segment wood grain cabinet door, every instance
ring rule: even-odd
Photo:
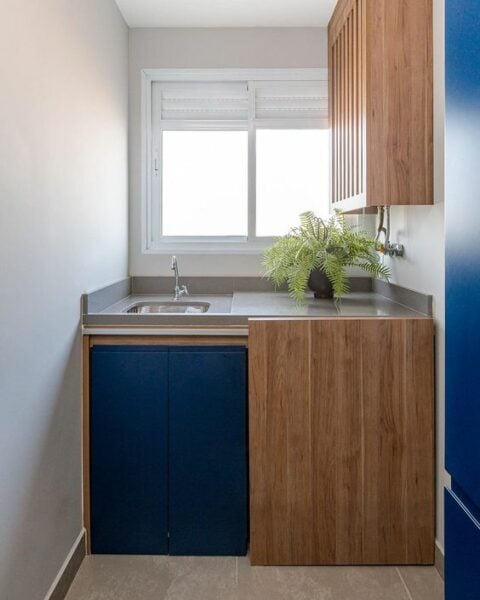
[[[320,320],[250,320],[249,334],[250,535],[251,561],[255,565],[432,564],[434,559],[434,466],[433,325],[431,319],[338,319]]]
[[[338,0],[328,28],[330,94],[329,103],[331,136],[332,174],[331,196],[333,206],[344,212],[373,211],[374,207],[386,205],[433,205],[433,105],[432,0]]]

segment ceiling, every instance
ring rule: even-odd
[[[129,27],[281,27],[326,26],[332,13],[337,0],[116,0],[119,7]]]

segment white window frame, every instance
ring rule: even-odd
[[[142,220],[142,253],[147,254],[195,253],[206,254],[261,254],[265,248],[270,246],[275,237],[256,237],[256,137],[255,133],[257,129],[311,129],[329,127],[324,119],[255,119],[255,86],[267,82],[285,82],[328,81],[328,70],[324,68],[308,68],[304,69],[143,69],[141,75],[142,115],[141,119],[142,137],[142,152],[141,156],[142,176]],[[248,131],[248,236],[225,236],[177,237],[160,235],[161,203],[161,194],[153,176],[155,171],[161,168],[158,150],[161,146],[161,130],[241,130]],[[163,123],[157,132],[152,131],[152,98],[153,84],[159,82],[176,82],[243,81],[248,83],[249,105],[248,125],[238,121],[187,121]]]

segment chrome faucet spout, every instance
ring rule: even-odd
[[[172,256],[171,263],[171,270],[174,271],[175,282],[174,289],[174,299],[175,301],[179,300],[182,296],[186,296],[190,294],[189,293],[186,285],[179,286],[179,277],[178,264],[176,256]]]

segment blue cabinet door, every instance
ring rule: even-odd
[[[170,555],[246,555],[247,543],[247,403],[246,349],[237,347],[191,347],[170,349],[169,377],[170,387],[169,485],[169,505]]]
[[[480,356],[479,351],[480,329],[480,86],[480,0],[446,0],[446,189],[446,459],[447,470],[475,504],[480,508]]]
[[[478,600],[480,596],[480,524],[477,519],[457,495],[453,492],[446,490],[445,495],[445,541],[446,545],[445,568],[445,582],[446,600]]]
[[[156,347],[96,347],[91,351],[91,540],[93,553],[124,554],[164,554],[168,553],[167,510],[168,390],[168,349]]]
[[[480,600],[480,530],[478,520],[480,507],[480,360],[478,351],[480,336],[480,194],[480,8],[478,0],[446,0],[446,153],[445,168],[446,216],[445,220],[446,238],[446,466],[452,477],[455,492],[445,491],[445,579],[447,600]]]

